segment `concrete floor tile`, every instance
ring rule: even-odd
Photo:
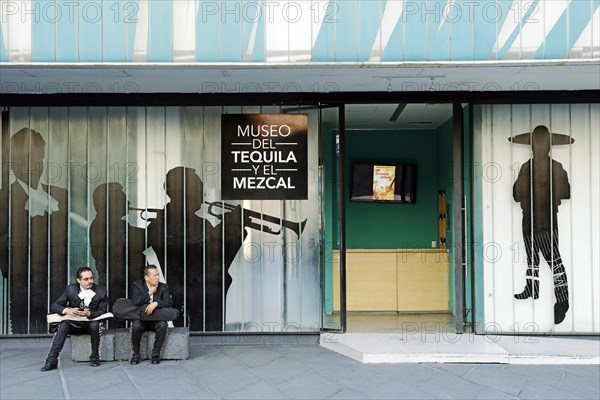
[[[484,389],[479,392],[478,392],[474,398],[474,399],[479,400],[484,400],[488,399],[493,400],[517,399],[517,397],[511,396],[510,395],[493,390],[488,389]]]
[[[538,382],[528,382],[528,383],[521,393],[519,394],[519,398],[524,399],[593,399],[597,400],[599,398],[592,393],[583,394],[561,389],[554,386]]]
[[[568,371],[565,374],[560,385],[560,389],[563,390],[582,395],[582,396],[587,395],[594,396],[598,399],[600,399],[600,379],[596,376],[591,379],[582,379],[582,375],[577,373]]]
[[[469,372],[462,377],[464,380],[481,385],[510,396],[517,396],[523,389],[527,382],[527,378],[520,374],[515,373],[505,365],[475,365]]]
[[[392,380],[377,388],[373,388],[364,391],[369,397],[375,399],[379,398],[392,399],[394,398],[399,399],[430,399],[435,398],[435,396],[420,389],[412,385],[407,385],[397,380]]]
[[[278,359],[283,358],[281,354],[272,351],[267,348],[252,348],[245,352],[239,354],[233,357],[235,358],[248,367],[253,368],[263,365],[267,364]]]
[[[207,388],[204,388],[199,390],[185,394],[181,394],[178,398],[184,400],[203,400],[218,399],[222,398],[218,396]]]
[[[310,373],[288,380],[277,387],[290,397],[296,399],[325,399],[330,397],[341,390],[342,386],[328,380],[315,373]]]
[[[288,360],[287,358],[282,356],[282,357],[265,364],[254,367],[252,371],[263,379],[272,384],[277,385],[289,380],[311,372],[311,370],[305,365]]]
[[[423,380],[416,385],[416,389],[423,391],[437,397],[444,398],[467,399],[474,398],[476,394],[485,388],[479,385],[460,379],[453,375],[436,371],[428,377]]]
[[[222,397],[225,399],[246,399],[250,400],[271,399],[285,399],[289,398],[287,395],[274,386],[263,380],[259,380],[230,393]]]
[[[347,388],[343,388],[343,389],[331,396],[330,399],[337,399],[341,400],[348,399],[368,399],[368,397],[363,393]]]
[[[117,384],[105,385],[93,391],[83,393],[81,387],[73,387],[72,384],[69,388],[70,395],[72,399],[84,398],[87,400],[112,400],[125,399],[130,400],[145,399],[130,380],[129,382],[122,382]]]
[[[44,380],[40,380],[34,384],[33,383],[23,384],[17,384],[5,385],[3,382],[0,388],[0,397],[4,400],[20,399],[27,400],[34,399],[47,400],[64,399],[65,397],[59,378],[52,379],[52,376]]]

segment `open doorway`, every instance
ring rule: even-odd
[[[340,309],[346,308],[347,332],[401,332],[407,330],[448,330],[455,326],[456,305],[454,254],[455,249],[453,205],[454,164],[453,143],[453,104],[354,104],[345,106],[343,159],[345,194],[342,204],[337,183],[339,170],[330,174],[324,185],[325,223],[325,261],[324,326],[335,327]],[[338,125],[324,118],[323,141],[325,169],[336,169],[340,150]],[[346,285],[340,290],[339,259],[340,239],[338,225],[340,203],[345,207],[345,263]],[[377,191],[387,186],[387,198]],[[374,186],[365,189],[363,180]],[[340,299],[345,300],[345,307],[340,307]]]

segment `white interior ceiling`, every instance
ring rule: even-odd
[[[389,91],[393,92],[424,91],[571,90],[600,89],[600,60],[562,60],[558,62],[546,61],[482,62],[470,63],[450,62],[430,63],[316,63],[294,64],[240,63],[221,64],[217,63],[102,63],[0,63],[0,93],[81,93],[92,92],[115,93],[189,93],[316,92],[366,92]]]
[[[546,61],[480,62],[466,63],[457,62],[421,63],[315,63],[295,64],[239,63],[222,64],[218,63],[100,63],[1,63],[0,68],[0,93],[198,93],[353,92],[403,92],[475,91],[480,92],[506,90],[600,90],[600,60],[561,60],[560,62]],[[451,107],[447,105],[409,104],[394,123],[389,121],[398,104],[378,105],[347,105],[347,129],[434,129],[451,117]]]
[[[370,104],[365,105],[359,104],[350,104],[346,106],[346,130],[423,130],[436,129],[445,122],[452,117],[452,104]],[[399,105],[401,111],[395,120],[393,117],[398,110]]]

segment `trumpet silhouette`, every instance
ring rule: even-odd
[[[245,227],[257,230],[274,235],[278,235],[282,233],[282,228],[286,228],[292,230],[299,238],[304,229],[307,222],[307,219],[301,222],[294,222],[252,210],[243,208],[243,215],[249,217],[244,223]],[[225,211],[232,211],[238,206],[217,201],[207,203],[209,206],[209,214],[220,219]],[[269,226],[253,221],[253,219],[270,223],[282,227],[278,230],[274,230]],[[213,210],[219,208],[224,210],[220,212]]]
[[[134,211],[139,212],[139,217],[147,222],[148,220],[157,218],[158,213],[164,211],[164,209],[141,208],[137,208],[129,206],[128,209],[130,211]]]
[[[283,219],[249,209],[243,208],[243,215],[248,217],[244,222],[245,227],[253,229],[273,235],[278,235],[282,233],[282,228],[286,228],[292,230],[299,238],[305,227],[307,219],[300,222],[295,222]],[[209,208],[209,214],[221,220],[224,212],[232,211],[238,206],[218,201],[206,202]],[[164,209],[139,208],[129,207],[129,211],[139,211],[140,218],[146,221],[156,218],[158,213],[164,211]],[[256,221],[256,220],[274,224],[281,228],[275,231],[272,227]]]

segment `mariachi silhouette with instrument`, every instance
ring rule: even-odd
[[[570,198],[570,186],[567,174],[562,165],[550,157],[550,150],[553,145],[565,145],[575,142],[570,136],[550,132],[546,126],[539,125],[530,133],[525,133],[509,138],[511,143],[530,145],[533,153],[533,158],[524,163],[520,169],[518,177],[513,187],[513,196],[515,201],[520,203],[523,212],[522,229],[527,259],[526,282],[523,291],[514,295],[517,300],[538,299],[540,285],[539,276],[540,252],[553,272],[553,278],[555,302],[554,307],[554,323],[559,324],[563,321],[569,308],[569,296],[567,276],[559,248],[557,215],[559,206],[562,200]]]
[[[165,192],[170,200],[164,209],[129,208],[138,211],[148,223],[145,254],[150,262],[157,264],[164,275],[173,297],[173,306],[182,311],[180,317],[173,321],[175,326],[188,326],[191,331],[220,331],[225,329],[225,305],[227,293],[232,283],[232,278],[228,271],[243,243],[248,233],[247,229],[255,229],[268,234],[279,235],[284,228],[292,230],[299,237],[308,221],[293,222],[228,203],[217,201],[206,203],[203,198],[203,183],[195,169],[184,167],[176,167],[168,171],[164,185]],[[211,219],[200,217],[198,211],[205,208]]]
[[[43,333],[47,331],[46,315],[49,307],[48,300],[58,298],[67,282],[68,245],[67,240],[69,215],[68,194],[67,190],[51,184],[45,162],[46,154],[46,142],[41,133],[29,128],[22,128],[8,138],[8,126],[3,125],[2,136],[2,188],[0,192],[0,270],[4,278],[8,280],[8,290],[10,331],[14,334]]]

